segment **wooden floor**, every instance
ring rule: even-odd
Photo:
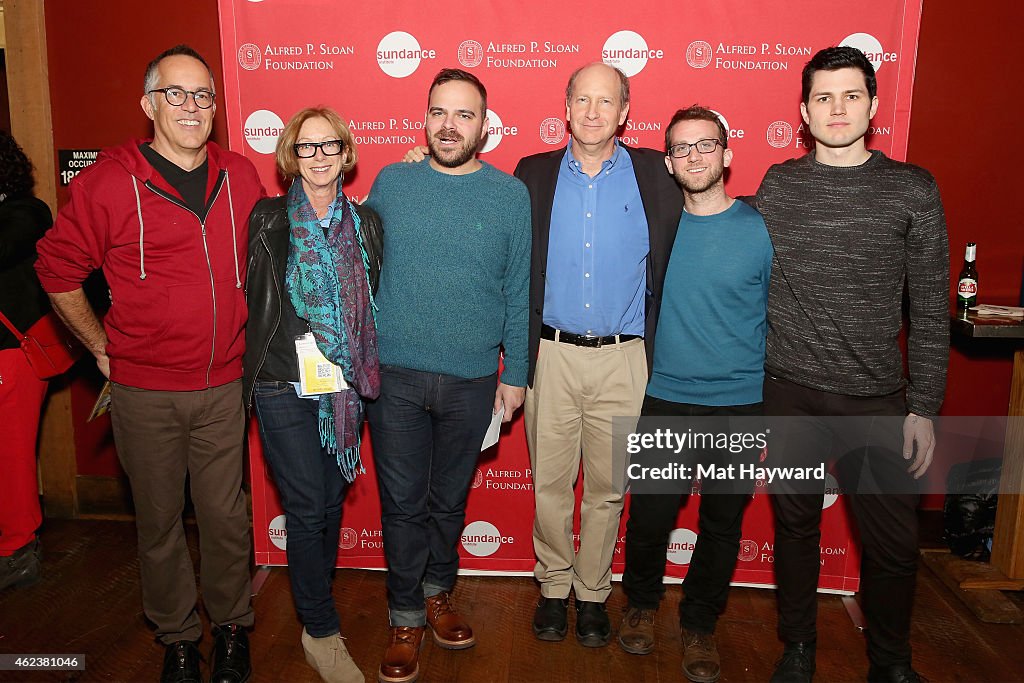
[[[157,681],[163,655],[142,615],[134,527],[129,521],[47,521],[42,532],[45,578],[34,586],[0,592],[0,653],[85,653],[85,672],[20,673],[0,671],[0,681]],[[530,627],[537,591],[529,578],[462,578],[456,590],[456,603],[473,624],[479,644],[471,650],[451,653],[427,642],[422,652],[420,682],[647,682],[683,680],[676,617],[681,588],[672,585],[657,617],[658,647],[650,656],[626,655],[614,642],[604,649],[583,649],[571,636],[561,643],[541,643],[533,637]],[[1024,681],[1024,626],[990,625],[978,622],[940,581],[922,566],[918,587],[913,635],[916,668],[931,681]],[[775,602],[771,590],[736,588],[718,628],[718,644],[724,656],[722,681],[766,681],[781,648],[775,637]],[[286,568],[274,568],[254,602],[258,622],[251,636],[255,681],[316,682],[318,678],[305,662],[299,639],[301,629],[293,609]],[[335,579],[334,592],[349,650],[369,681],[375,681],[379,658],[386,641],[386,608],[384,576],[381,572],[342,570]],[[853,626],[838,596],[819,597],[818,682],[863,681],[867,668],[863,636]],[[625,600],[617,583],[608,606],[615,626],[621,618]],[[206,634],[200,647],[207,657],[212,639]],[[190,526],[189,537],[195,556],[196,533]]]

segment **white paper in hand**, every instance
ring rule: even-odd
[[[503,405],[496,414],[493,414],[490,424],[485,434],[481,448],[481,451],[485,450],[496,444],[499,438],[502,421],[504,414],[504,405]]]

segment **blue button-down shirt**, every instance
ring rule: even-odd
[[[551,217],[544,306],[544,323],[559,330],[590,336],[625,334],[644,335],[647,256],[649,252],[649,236],[646,218],[631,158],[617,142],[611,158],[604,162],[598,174],[591,178],[571,154],[571,141],[559,170]]]
[[[335,198],[329,205],[325,214],[323,218],[318,219],[321,226],[326,231],[330,226],[330,222],[334,212],[337,201]]]

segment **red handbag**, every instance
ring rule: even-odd
[[[52,378],[64,373],[83,355],[84,349],[75,337],[67,329],[54,312],[50,311],[28,329],[25,333],[20,332],[0,311],[0,320],[20,342],[20,346],[37,377],[44,380]]]

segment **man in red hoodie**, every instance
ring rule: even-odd
[[[247,311],[244,290],[247,220],[253,206],[265,193],[253,165],[243,157],[209,142],[216,100],[212,71],[197,52],[182,45],[158,55],[147,68],[141,108],[154,123],[154,137],[107,149],[70,185],[70,199],[38,247],[37,274],[55,309],[95,357],[100,371],[112,381],[112,423],[119,459],[130,480],[136,512],[144,610],[166,647],[161,681],[202,681],[197,643],[203,631],[196,609],[196,583],[181,520],[187,472],[199,530],[204,603],[214,626],[213,682],[238,683],[251,675],[246,630],[254,624],[250,600],[249,533],[245,499],[241,490],[244,419],[240,383]],[[109,285],[112,305],[101,325],[82,291],[82,281],[100,267]]]

